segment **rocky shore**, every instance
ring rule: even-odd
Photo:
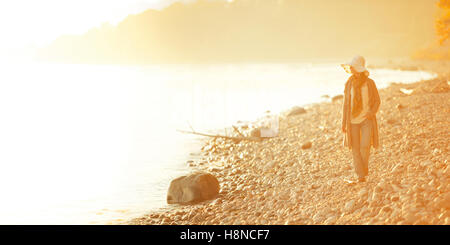
[[[425,224],[450,225],[450,117],[450,98],[449,77],[445,69],[436,71],[440,76],[436,79],[409,84],[395,83],[386,88],[379,90],[381,103],[377,117],[379,125],[380,149],[371,149],[369,164],[369,177],[365,183],[349,183],[344,180],[354,176],[351,152],[342,146],[343,136],[341,130],[342,98],[336,98],[304,107],[305,112],[289,115],[289,111],[280,115],[279,136],[258,141],[235,141],[223,139],[207,139],[199,157],[189,163],[194,171],[200,170],[211,173],[220,181],[220,193],[215,199],[192,205],[173,205],[168,209],[156,211],[132,220],[127,224],[223,224],[227,225],[266,224],[308,225],[323,224]],[[250,125],[238,129],[249,135],[252,129]]]

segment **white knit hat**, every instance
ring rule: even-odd
[[[357,72],[364,72],[368,70],[365,67],[365,61],[364,57],[358,55],[354,57],[351,62],[346,63],[340,65],[348,72],[350,72],[349,66],[353,67]]]

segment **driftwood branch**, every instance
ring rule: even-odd
[[[186,122],[188,123],[190,128],[191,128],[192,131],[195,131],[189,121]]]
[[[262,140],[258,137],[243,137],[245,136],[237,137],[220,135],[216,134],[217,135],[212,134],[208,134],[194,131],[176,130],[179,132],[183,133],[199,135],[208,137],[219,138],[229,139],[235,141],[240,142],[238,141],[244,140],[255,141],[259,141]]]

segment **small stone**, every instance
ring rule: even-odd
[[[208,171],[213,172],[219,172],[222,170],[220,168],[216,167],[210,167],[209,166]]]
[[[292,116],[306,113],[306,110],[302,107],[297,106],[293,107],[290,111],[287,116]]]
[[[379,185],[377,185],[374,190],[376,193],[379,193],[383,191],[382,187]]]
[[[325,222],[325,224],[330,225],[330,224],[334,224],[336,222],[337,218],[336,216],[332,216],[328,218]]]
[[[397,196],[392,196],[391,199],[392,203],[393,202],[399,201],[399,197]]]
[[[290,219],[288,219],[285,223],[285,225],[295,225],[296,223],[294,220]]]
[[[313,220],[315,224],[319,224],[323,219],[323,217],[318,213],[319,214],[315,214],[313,217]]]
[[[446,195],[442,197],[443,198],[438,201],[437,202],[438,207],[446,209],[450,209],[450,193],[447,193]]]
[[[264,168],[265,171],[268,171],[274,168],[276,164],[276,162],[272,160],[272,161],[267,162],[267,163]]]
[[[261,137],[261,130],[259,128],[255,128],[251,130],[250,135],[252,137]]]
[[[358,195],[359,197],[363,197],[367,195],[368,193],[369,192],[365,189],[363,189],[359,191]]]
[[[381,194],[380,192],[373,192],[371,197],[371,201],[374,202],[376,202],[380,200],[382,195]]]
[[[400,171],[403,166],[400,164],[396,164],[398,165],[395,165],[392,169],[391,173],[395,173]]]
[[[240,169],[236,168],[232,170],[231,173],[232,175],[236,175],[242,173],[242,171]]]
[[[392,124],[396,123],[396,120],[392,119],[388,119],[387,122],[388,124]]]
[[[393,190],[396,192],[400,192],[401,191],[401,187],[400,187],[395,184],[393,184],[391,185]]]
[[[349,212],[353,211],[354,206],[355,202],[356,201],[352,200],[350,201],[345,204],[345,208],[343,209],[347,212]]]
[[[400,110],[405,108],[405,106],[401,104],[397,104],[396,107],[396,108]]]
[[[302,144],[301,148],[304,149],[308,149],[312,147],[312,142],[309,141],[307,142],[303,144]]]
[[[405,216],[405,220],[408,224],[412,224],[416,222],[415,221],[417,220],[417,218],[413,213],[409,213]]]

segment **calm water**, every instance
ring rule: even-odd
[[[190,130],[189,123],[198,131],[206,131],[231,125],[238,120],[252,120],[263,115],[267,109],[277,113],[290,107],[319,101],[321,95],[327,94],[331,96],[342,93],[344,84],[348,76],[337,63],[313,64],[182,65],[118,66],[29,64],[3,64],[0,73],[0,186],[2,198],[0,205],[0,224],[102,224],[130,219],[153,209],[165,206],[166,192],[171,179],[189,171],[186,162],[190,152],[197,152],[201,146],[199,137],[178,133],[176,129]],[[407,72],[379,69],[371,70],[371,75],[380,89],[392,82],[413,82],[434,76],[425,72]]]

